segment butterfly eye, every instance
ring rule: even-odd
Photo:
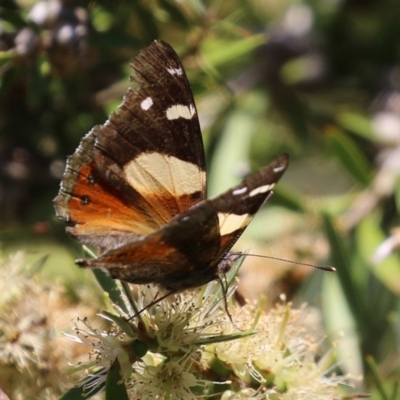
[[[243,253],[241,252],[232,252],[234,253],[229,253],[222,259],[218,265],[218,269],[219,273],[223,273],[224,274],[228,272],[239,258],[242,257]]]

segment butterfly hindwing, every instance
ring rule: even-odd
[[[240,184],[224,193],[212,199],[202,201],[186,211],[176,216],[168,223],[160,229],[152,234],[112,250],[95,259],[79,260],[80,265],[88,267],[104,267],[108,269],[113,277],[135,283],[157,283],[169,290],[181,290],[201,285],[215,279],[220,272],[229,251],[263,203],[270,197],[273,188],[284,172],[288,164],[288,156],[284,154],[275,159],[272,163],[251,175]]]
[[[221,240],[219,257],[226,255],[251,221],[259,209],[269,198],[272,194],[273,189],[287,168],[289,163],[289,158],[287,154],[282,154],[277,157],[268,165],[260,169],[245,179],[238,185],[219,196],[210,200],[218,214],[220,236]]]

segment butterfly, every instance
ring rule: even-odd
[[[240,253],[230,253],[231,248],[248,225],[257,211],[272,194],[272,190],[288,166],[289,156],[283,153],[269,164],[246,178],[238,185],[214,198],[206,199],[206,169],[204,149],[197,111],[189,83],[179,57],[169,45],[156,40],[131,61],[137,88],[128,90],[117,113],[112,113],[104,125],[96,126],[83,138],[75,153],[68,158],[58,196],[54,200],[56,215],[70,225],[66,230],[80,242],[98,247],[100,253],[96,258],[75,260],[80,267],[107,269],[112,278],[138,284],[155,283],[169,291],[179,291],[197,287],[216,279],[229,269]]]

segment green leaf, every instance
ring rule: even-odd
[[[366,359],[367,363],[369,367],[376,385],[376,388],[381,397],[382,400],[390,400],[391,397],[387,394],[384,387],[384,383],[379,373],[378,368],[375,361],[372,356],[367,356]]]
[[[371,140],[375,137],[371,121],[369,118],[363,115],[359,114],[355,112],[341,112],[336,117],[337,121],[341,127],[358,135],[369,140]]]
[[[198,341],[193,342],[193,344],[200,345],[206,345],[214,343],[218,343],[230,341],[240,339],[246,337],[251,336],[257,333],[257,331],[255,330],[249,330],[251,331],[239,332],[232,334],[215,336],[207,338],[204,338]]]
[[[93,269],[93,273],[96,279],[104,291],[108,293],[110,298],[112,302],[122,309],[122,310],[128,314],[128,310],[121,296],[121,292],[115,280],[111,278],[108,274],[100,269],[95,268],[97,269]]]
[[[167,12],[169,21],[174,21],[174,24],[179,24],[183,27],[186,28],[190,28],[190,20],[185,15],[180,8],[181,4],[180,4],[176,2],[172,2],[165,0],[160,0],[160,4],[161,4],[163,9]],[[201,12],[202,15],[204,8],[204,4]],[[186,4],[190,3],[186,0]]]
[[[10,90],[19,78],[18,72],[16,68],[5,68],[5,72],[1,74],[0,85],[0,101],[4,101],[7,97],[9,93]],[[2,64],[0,59],[0,61],[0,67]]]
[[[128,314],[128,310],[124,301],[122,297],[120,288],[118,286],[116,281],[109,276],[109,274],[102,270],[95,267],[92,271],[96,279],[100,285],[103,290],[108,294],[111,301],[119,307],[126,313]],[[95,258],[96,256],[88,246],[82,245],[83,249],[90,257]]]
[[[297,191],[293,190],[281,183],[279,183],[275,189],[274,187],[274,194],[268,202],[272,201],[273,203],[281,205],[285,208],[295,212],[299,212],[303,213],[306,210],[303,203],[303,196],[298,193]]]
[[[28,70],[26,74],[27,90],[27,102],[29,106],[34,109],[39,107],[41,100],[44,95],[44,89],[46,85],[45,79],[40,69],[41,61],[40,59],[36,59],[34,66]]]
[[[121,376],[121,370],[120,365],[118,359],[115,359],[108,373],[106,381],[105,394],[105,400],[129,400],[128,394],[124,383]]]
[[[92,397],[85,397],[83,387],[75,387],[71,389],[59,398],[59,400],[81,400],[86,399]]]
[[[96,388],[92,390],[89,395],[85,389],[86,387],[90,386],[91,383],[97,379],[97,375],[88,380],[84,385],[77,387],[72,388],[58,399],[61,400],[83,400],[88,399],[92,397],[104,389],[105,386],[104,383],[100,385]]]
[[[140,310],[138,308],[135,300],[132,294],[132,292],[130,286],[127,282],[123,281],[120,281],[121,286],[121,290],[130,306],[136,315],[139,315]]]
[[[27,280],[28,279],[39,273],[42,269],[44,265],[47,261],[49,257],[49,255],[48,254],[43,256],[33,264],[30,268],[25,271],[26,275]]]
[[[400,208],[400,179],[398,178],[397,178],[394,184],[393,193],[394,196],[397,209],[398,211]]]
[[[244,109],[236,109],[230,116],[225,125],[214,154],[213,162],[210,171],[207,184],[208,192],[211,197],[220,194],[222,191],[234,186],[240,180],[235,171],[238,167],[238,163],[242,162],[249,159],[249,155],[251,140],[253,134],[255,130],[255,118]]]
[[[132,337],[132,338],[136,337],[135,333],[131,324],[124,319],[117,315],[111,313],[107,311],[103,311],[99,314],[101,315],[108,319],[112,321],[124,331],[128,337]]]
[[[364,264],[369,267],[371,271],[376,277],[380,281],[392,292],[398,296],[400,296],[400,268],[399,257],[395,254],[390,255],[378,264],[373,264],[373,256],[379,245],[381,245],[386,238],[380,227],[381,223],[381,217],[376,213],[372,213],[365,217],[357,227],[357,243],[364,260]]]
[[[8,50],[6,51],[0,51],[0,67],[2,66],[16,57],[16,53],[15,50]]]
[[[330,216],[324,213],[323,217],[325,233],[328,239],[330,245],[332,264],[336,269],[338,277],[340,281],[341,287],[354,317],[356,318],[359,329],[366,329],[367,327],[365,318],[365,305],[361,298],[359,289],[355,284],[351,271],[351,265],[352,255],[346,248],[344,240],[337,232]]]
[[[373,169],[370,163],[364,154],[350,137],[338,129],[333,127],[330,127],[327,141],[334,155],[339,158],[343,165],[352,176],[363,185],[369,185],[372,177]]]
[[[14,27],[19,28],[26,26],[27,22],[25,18],[24,17],[24,13],[19,10],[14,10],[10,8],[4,7],[0,7],[0,20],[6,21],[12,24]]]
[[[324,320],[330,337],[335,341],[337,349],[337,355],[341,367],[348,373],[354,376],[362,375],[363,371],[362,356],[360,348],[360,341],[357,332],[357,325],[350,306],[348,298],[343,291],[337,274],[324,274],[323,279],[322,292],[321,290]]]
[[[266,43],[267,39],[264,34],[258,34],[239,40],[227,42],[223,44],[214,39],[213,41],[208,42],[203,53],[204,61],[214,66],[215,67],[220,66],[235,60],[245,59],[247,55],[260,46]]]

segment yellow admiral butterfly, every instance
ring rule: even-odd
[[[204,151],[196,107],[184,69],[175,51],[166,43],[156,41],[132,60],[131,66],[135,72],[133,79],[139,84],[136,90],[128,89],[118,113],[113,113],[104,125],[96,126],[84,137],[75,153],[69,157],[59,193],[54,202],[57,215],[71,225],[66,230],[81,242],[97,246],[101,253],[97,258],[76,260],[81,267],[106,268],[113,278],[137,284],[155,283],[173,292],[199,286],[218,278],[219,274],[226,272],[241,253],[228,253],[260,207],[272,194],[272,189],[288,166],[288,156],[283,154],[233,188],[212,199],[206,199],[206,171]]]

